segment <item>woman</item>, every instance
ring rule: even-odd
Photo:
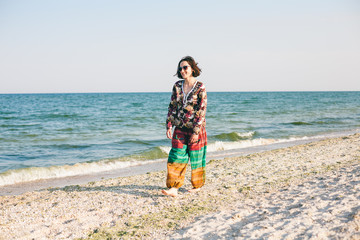
[[[207,137],[205,127],[206,123],[205,118],[207,103],[207,96],[204,84],[194,78],[200,75],[201,71],[192,57],[188,56],[181,59],[178,65],[176,76],[180,79],[184,79],[175,83],[173,89],[166,122],[167,128],[166,136],[172,140],[172,148],[169,154],[167,166],[168,171],[166,184],[169,190],[162,190],[163,194],[175,197],[178,195],[178,189],[183,185],[186,169],[189,159],[191,164],[191,181],[193,188],[188,192],[196,192],[204,185],[205,181],[206,150],[207,146]]]

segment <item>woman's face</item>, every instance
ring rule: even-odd
[[[180,72],[183,78],[183,79],[187,79],[191,77],[192,77],[192,69],[190,65],[187,61],[183,61],[180,63],[180,67],[181,71]]]

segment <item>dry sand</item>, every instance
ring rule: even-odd
[[[202,191],[192,194],[185,191],[191,188],[190,181],[186,181],[177,198],[163,196],[160,192],[165,186],[166,171],[150,173],[136,176],[111,179],[85,184],[25,193],[17,196],[0,196],[0,239],[73,239],[79,238],[88,239],[168,239],[360,239],[360,133],[345,137],[334,138],[297,146],[243,156],[210,161],[207,167],[207,182]]]

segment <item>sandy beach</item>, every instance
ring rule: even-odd
[[[116,178],[92,182],[82,185],[73,185],[60,188],[50,188],[14,196],[0,196],[0,239],[360,239],[360,133],[347,136],[327,139],[300,145],[243,156],[231,157],[210,161],[207,166],[207,182],[200,192],[191,194],[186,191],[191,188],[188,171],[186,181],[177,198],[163,196],[160,192],[165,188],[166,171],[155,172],[134,176]]]

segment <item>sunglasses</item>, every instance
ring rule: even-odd
[[[191,66],[187,65],[186,66],[180,67],[179,68],[179,72],[183,71],[182,70],[182,69],[186,71],[188,68],[189,67]]]

